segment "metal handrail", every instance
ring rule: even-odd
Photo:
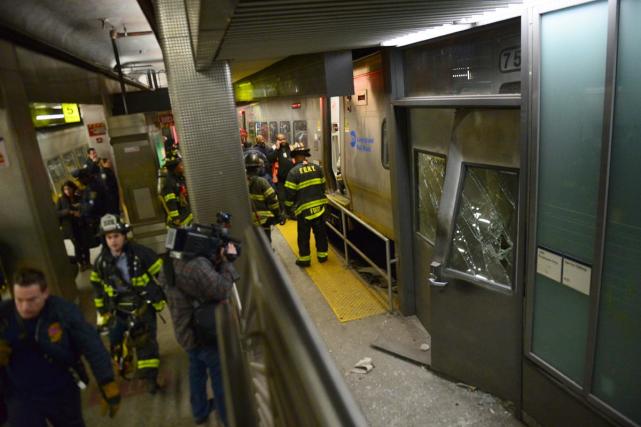
[[[350,211],[328,198],[328,203],[341,211],[341,218],[342,232],[336,228],[327,220],[326,225],[343,240],[345,265],[349,267],[349,247],[356,252],[371,266],[382,276],[386,279],[388,291],[388,311],[393,312],[394,310],[392,292],[392,277],[391,270],[392,264],[397,263],[397,258],[391,258],[391,240]],[[346,216],[350,217],[383,241],[385,245],[386,255],[386,271],[384,271],[373,261],[358,248],[353,242],[348,239],[346,229]]]
[[[273,256],[271,247],[260,227],[252,227],[244,233],[243,246],[247,259],[238,284],[238,296],[242,304],[235,303],[219,304],[216,310],[218,341],[225,387],[225,399],[230,427],[276,426],[365,427],[367,422],[295,291],[287,273],[277,257]]]

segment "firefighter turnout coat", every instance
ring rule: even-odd
[[[315,164],[304,161],[296,164],[291,170],[287,176],[285,184],[286,198],[285,205],[289,211],[293,211],[296,217],[302,217],[308,220],[314,219],[323,215],[327,201],[325,194],[325,180],[321,167]]]
[[[251,201],[253,217],[253,222],[257,225],[270,225],[280,214],[279,202],[275,191],[266,179],[258,176],[248,176],[248,189]]]

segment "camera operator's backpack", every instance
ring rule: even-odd
[[[191,297],[176,286],[175,275],[172,259],[167,253],[163,258],[163,267],[168,286],[177,289],[191,303],[194,308],[191,318],[191,325],[195,336],[196,342],[200,345],[211,345],[217,343],[216,330],[215,311],[218,301],[200,301]]]

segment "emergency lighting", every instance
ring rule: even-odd
[[[474,15],[455,21],[451,24],[428,28],[424,30],[381,42],[381,46],[394,46],[399,47],[435,38],[476,27],[520,16],[524,8],[540,1],[534,0],[526,0],[522,3],[514,3],[502,8],[490,10],[481,14]]]
[[[38,115],[36,116],[36,120],[44,120],[61,119],[65,117],[64,114],[52,114],[48,115]]]

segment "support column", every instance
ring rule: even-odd
[[[28,106],[28,101],[23,82],[18,66],[15,46],[6,41],[0,40],[0,121],[0,139],[4,149],[2,153],[5,161],[0,164],[0,255],[10,278],[17,268],[24,265],[42,269],[45,273],[52,292],[74,300],[78,294],[75,284],[73,271],[66,254],[50,190],[48,177],[42,160]]]
[[[197,223],[215,223],[217,212],[223,210],[232,213],[234,224],[232,234],[240,237],[249,223],[249,202],[229,65],[226,61],[214,61],[207,70],[196,71],[184,1],[166,0],[155,0],[154,4],[159,30],[159,36],[167,72],[169,93],[184,160],[191,206]]]

